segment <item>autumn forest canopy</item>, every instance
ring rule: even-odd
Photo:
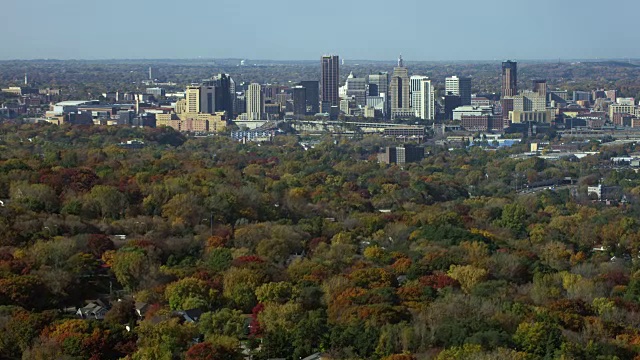
[[[578,160],[515,159],[509,155],[525,150],[526,144],[491,152],[478,147],[450,150],[430,146],[423,162],[401,166],[380,164],[375,155],[390,140],[372,135],[358,140],[323,137],[315,147],[304,150],[295,136],[279,136],[270,144],[241,144],[224,137],[192,138],[168,129],[1,124],[0,130],[0,359],[25,359],[301,359],[318,352],[333,359],[640,359],[640,175],[630,169],[611,169],[608,159],[633,153],[636,145],[605,147],[598,143],[581,143],[583,149],[601,152]],[[587,194],[587,187],[599,184],[620,188],[627,202],[611,204],[596,201]],[[562,178],[573,178],[576,187],[517,194],[515,186]],[[145,143],[143,148],[127,148],[119,145],[134,138]]]

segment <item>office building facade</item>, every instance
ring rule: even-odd
[[[536,80],[532,80],[532,90],[537,93],[542,97],[547,100],[547,81],[543,79],[534,79]]]
[[[261,85],[256,83],[251,83],[248,88],[245,95],[246,99],[246,111],[248,120],[260,120],[265,112],[264,109],[264,105],[265,103]]]
[[[425,155],[425,151],[423,147],[418,147],[413,145],[405,144],[406,145],[395,147],[386,147],[385,152],[378,155],[378,161],[388,164],[404,164],[414,162],[418,162],[424,159]]]
[[[461,99],[462,105],[471,105],[471,77],[463,77],[453,76],[445,78],[445,94],[450,95],[458,95]]]
[[[435,117],[435,103],[433,87],[432,88],[431,82],[427,76],[411,76],[410,79],[411,103],[415,116],[425,120],[433,120]]]
[[[354,98],[356,105],[362,106],[366,106],[367,88],[366,78],[358,78],[351,72],[347,79],[345,84],[346,94],[345,94],[347,98]]]
[[[186,113],[204,113],[211,114],[215,112],[215,96],[216,88],[212,86],[197,85],[187,86],[185,95],[186,105]]]
[[[322,108],[322,112],[327,112],[331,107],[339,105],[339,57],[336,55],[325,55],[321,57],[321,95],[320,93]]]
[[[294,115],[299,116],[304,116],[307,112],[307,103],[306,88],[302,86],[297,86],[292,89],[293,95],[293,109]]]
[[[508,97],[517,95],[517,63],[509,60],[502,63],[502,97]]]
[[[389,89],[389,96],[391,111],[391,118],[394,119],[400,117],[412,116],[410,104],[410,80],[408,75],[408,71],[404,64],[402,57],[400,56],[398,60],[398,66],[394,68],[393,73],[391,77]]]
[[[319,81],[303,81],[299,84],[305,88],[307,107],[309,114],[315,114],[320,112],[319,104],[320,100],[319,95]]]

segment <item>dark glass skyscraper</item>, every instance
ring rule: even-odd
[[[324,55],[321,59],[321,101],[324,107],[323,111],[327,111],[326,107],[339,106],[339,94],[338,90],[339,86],[339,57],[336,55]]]
[[[307,111],[307,97],[306,88],[302,86],[297,86],[292,89],[293,93],[293,105],[294,115],[299,116],[304,116]]]
[[[209,80],[203,82],[203,85],[215,87],[215,97],[211,103],[211,104],[215,104],[212,112],[224,111],[228,117],[232,116],[234,112],[235,92],[235,85],[229,74],[217,74]]]
[[[502,97],[509,96],[513,96],[517,95],[517,63],[509,60],[502,63]]]
[[[319,103],[320,100],[319,95],[319,81],[303,81],[299,84],[306,89],[306,96],[307,108],[310,108],[310,113],[315,114],[320,112]]]

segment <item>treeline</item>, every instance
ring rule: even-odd
[[[240,62],[211,60],[193,61],[129,61],[125,60],[101,61],[42,61],[0,61],[0,87],[21,86],[24,80],[24,74],[28,73],[31,84],[42,88],[63,88],[63,100],[98,99],[102,93],[109,91],[144,91],[146,87],[140,82],[148,79],[148,66],[152,67],[156,77],[161,81],[174,82],[177,86],[167,90],[183,90],[187,84],[201,81],[218,73],[229,73],[238,84],[256,82],[263,84],[273,84],[288,85],[306,80],[320,80],[320,62],[286,63],[255,66],[249,61],[249,66],[238,66]],[[640,92],[640,66],[617,61],[589,62],[525,62],[518,62],[519,89],[531,89],[531,79],[546,79],[551,89],[590,91],[601,88],[618,90],[618,96],[640,98]],[[407,61],[410,74],[429,76],[438,90],[443,94],[445,78],[453,75],[473,77],[472,92],[500,94],[501,89],[501,61],[476,63],[466,62],[437,62]],[[396,63],[393,55],[388,62],[364,62],[348,61],[340,67],[341,84],[352,71],[358,78],[380,72],[392,72]]]

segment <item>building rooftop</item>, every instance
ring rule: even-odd
[[[78,106],[91,103],[94,101],[88,100],[84,101],[64,101],[54,104],[57,106]]]

